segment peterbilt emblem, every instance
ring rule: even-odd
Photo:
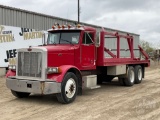
[[[59,53],[58,56],[62,56],[62,53]]]

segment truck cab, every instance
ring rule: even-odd
[[[63,65],[73,65],[81,70],[89,70],[94,69],[96,68],[95,61],[95,35],[96,31],[94,28],[88,27],[82,27],[78,26],[75,28],[69,28],[71,29],[66,28],[58,30],[49,30],[48,32],[48,36],[46,49],[48,50],[48,56],[50,61],[48,61],[48,66],[58,66],[56,67]],[[54,60],[54,62],[51,61]]]
[[[11,89],[12,94],[18,98],[27,97],[32,93],[39,94],[51,94],[55,93],[59,102],[68,103],[72,102],[75,98],[77,94],[82,94],[82,78],[81,71],[90,70],[96,70],[96,48],[95,43],[96,29],[91,27],[87,27],[79,25],[73,27],[69,25],[67,26],[61,26],[57,25],[52,27],[52,29],[48,30],[48,37],[45,41],[43,46],[35,47],[23,48],[18,50],[17,62],[16,66],[9,66],[10,69],[7,74],[6,84],[9,89]]]

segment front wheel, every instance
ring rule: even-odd
[[[70,72],[66,73],[66,74],[63,80],[61,87],[61,93],[56,94],[56,96],[59,102],[66,104],[73,102],[75,100],[78,90],[78,79],[74,73]]]
[[[20,98],[25,98],[29,96],[31,94],[29,93],[23,92],[19,92],[12,90],[11,91],[12,93],[15,97]]]

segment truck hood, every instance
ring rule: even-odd
[[[47,57],[48,61],[47,59],[48,63],[47,62],[48,66],[49,67],[58,67],[64,65],[74,65],[74,60],[75,62],[74,57],[74,52],[76,47],[71,45],[66,45],[68,46],[64,45],[54,45],[50,46],[42,46],[47,49],[47,53],[48,59]]]
[[[52,52],[58,52],[67,51],[65,52],[69,51],[73,51],[74,50],[74,46],[68,45],[69,46],[64,45],[66,46],[62,45],[54,45],[50,46],[43,46],[43,48],[46,48],[49,53]]]

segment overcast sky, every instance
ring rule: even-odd
[[[80,21],[86,23],[98,25],[110,28],[117,29],[121,30],[135,33],[140,34],[141,38],[141,40],[145,40],[151,42],[155,45],[160,44],[160,0],[80,0],[80,4],[81,12]],[[58,17],[70,19],[75,20],[77,20],[77,1],[79,0],[4,0],[0,0],[0,4],[14,7],[37,12],[55,16]]]

